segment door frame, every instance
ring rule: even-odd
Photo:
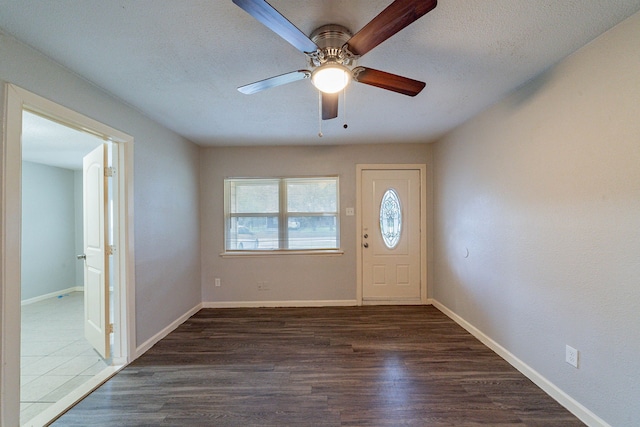
[[[22,115],[23,109],[35,112],[55,121],[98,136],[106,141],[113,141],[114,193],[114,242],[116,249],[113,259],[115,276],[114,285],[114,308],[121,307],[114,311],[114,336],[113,373],[130,362],[135,353],[135,290],[133,212],[133,137],[49,100],[9,83],[4,83],[4,123],[2,136],[1,193],[0,292],[0,326],[1,330],[0,343],[0,425],[19,425],[20,409],[20,366],[21,292],[21,206],[22,202],[21,185],[21,168],[22,158],[21,147]]]
[[[420,304],[427,304],[428,287],[427,278],[427,194],[427,184],[426,179],[427,173],[426,164],[356,164],[356,205],[357,209],[356,222],[356,248],[357,270],[357,294],[356,296],[358,305],[363,305],[363,283],[362,216],[363,209],[362,202],[362,175],[364,171],[371,170],[418,170],[420,177],[420,283],[421,290]],[[376,301],[375,304],[381,305],[386,303],[395,304],[399,302]]]

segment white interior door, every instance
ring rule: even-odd
[[[102,357],[106,359],[110,357],[109,287],[109,256],[107,251],[108,239],[106,202],[107,194],[105,172],[107,157],[107,145],[103,144],[83,158],[83,219],[85,260],[84,271],[84,323],[85,337]]]
[[[362,295],[363,301],[419,302],[421,298],[421,210],[420,170],[411,169],[407,170],[363,170],[361,180],[362,204],[361,208],[362,276]]]

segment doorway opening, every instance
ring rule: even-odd
[[[83,188],[87,187],[83,170],[83,158],[96,149],[106,146],[111,154],[111,144],[94,135],[74,129],[24,109],[22,128],[22,199],[21,276],[21,363],[20,418],[23,425],[44,412],[60,399],[73,391],[112,364],[110,355],[103,351],[97,351],[84,335],[84,315],[92,307],[86,300],[84,269],[84,247],[83,236],[85,232]],[[106,217],[110,245],[113,244],[113,221]],[[112,192],[108,192],[107,203],[112,204]],[[110,314],[109,324],[114,323]],[[109,288],[113,290],[113,283],[109,283]],[[109,292],[111,304],[113,292]]]
[[[133,304],[132,188],[131,177],[133,139],[125,134],[8,83],[6,90],[6,134],[4,138],[2,260],[3,265],[2,372],[0,386],[4,399],[0,414],[2,425],[46,425],[129,362],[134,345]],[[94,235],[102,242],[102,271],[96,272],[92,265],[87,269],[87,239]],[[93,152],[106,155],[98,172],[86,173],[86,158]],[[99,204],[104,215],[96,221],[87,220],[87,212]],[[102,338],[95,339],[95,325],[102,328]]]

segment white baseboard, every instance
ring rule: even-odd
[[[203,308],[203,304],[199,303],[187,312],[163,329],[136,348],[134,357],[131,358],[132,361],[136,359],[146,352],[154,345],[178,327],[201,309]]]
[[[24,300],[21,301],[21,306],[23,306],[31,304],[51,298],[57,297],[61,295],[73,292],[83,292],[85,287],[80,286],[76,286],[65,289],[53,292],[35,297]]]
[[[340,306],[357,306],[358,304],[357,300],[298,300],[294,301],[236,301],[214,302],[202,302],[202,308],[237,308],[286,307],[317,307]]]
[[[421,300],[410,299],[404,300],[400,299],[396,300],[374,299],[362,299],[362,306],[367,306],[398,305],[428,305],[428,302],[424,302]]]
[[[430,303],[466,330],[523,374],[564,407],[589,426],[594,427],[611,427],[611,426],[562,390],[531,367],[515,356],[506,349],[461,317],[441,303],[431,298]]]

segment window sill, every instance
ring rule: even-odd
[[[256,250],[252,251],[248,250],[236,251],[227,251],[220,253],[220,256],[224,258],[240,257],[258,257],[281,256],[310,255],[308,256],[342,256],[345,252],[340,249],[328,249],[326,250]]]

